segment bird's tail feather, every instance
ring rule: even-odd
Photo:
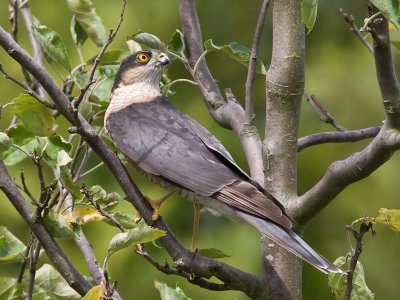
[[[236,212],[240,218],[256,228],[263,234],[284,248],[300,258],[306,261],[324,273],[339,273],[343,271],[323,257],[315,251],[304,241],[296,234],[292,231],[269,221],[258,218],[242,212]]]

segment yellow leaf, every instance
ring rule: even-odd
[[[390,209],[382,208],[379,210],[379,214],[375,219],[377,223],[379,223],[384,224],[388,226],[393,230],[397,232],[400,232],[400,210],[398,209]]]
[[[82,299],[83,300],[102,300],[104,296],[103,287],[100,285],[96,285],[98,286],[95,286],[91,289],[88,292]]]
[[[98,212],[98,211],[93,208],[83,207],[76,207],[72,212],[67,215],[67,221],[73,223],[71,222],[76,223],[80,225],[84,225],[93,222],[98,222],[107,219]]]

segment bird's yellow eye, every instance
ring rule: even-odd
[[[150,56],[146,53],[142,52],[144,53],[139,53],[137,57],[137,60],[142,63],[145,63],[149,61],[150,60]]]

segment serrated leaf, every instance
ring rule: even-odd
[[[302,3],[301,8],[302,18],[303,22],[308,30],[309,34],[312,30],[316,21],[318,4],[318,0],[303,0]]]
[[[43,216],[43,220],[46,227],[53,237],[57,238],[66,239],[71,239],[78,238],[79,236],[80,229],[79,225],[75,223],[69,222],[66,216],[60,213],[56,213],[56,212],[52,210],[47,210]]]
[[[391,229],[396,232],[400,232],[400,210],[398,209],[390,209],[382,208],[379,210],[379,214],[375,219],[376,222],[382,224],[386,225]]]
[[[68,191],[70,192],[74,199],[78,199],[82,197],[82,195],[80,191],[80,187],[75,183],[73,182],[71,173],[67,165],[60,165],[59,168],[59,178],[57,178]]]
[[[67,4],[69,8],[74,14],[76,20],[80,25],[90,39],[95,42],[96,45],[100,47],[104,45],[106,39],[105,28],[100,17],[97,15],[95,7],[92,1],[88,0],[66,0]]]
[[[8,149],[9,149],[9,147],[13,145],[14,142],[13,141],[6,133],[2,132],[0,132],[0,153],[2,153]]]
[[[25,245],[16,237],[5,227],[4,226],[0,226],[0,262],[8,262],[12,260],[18,256],[24,251],[25,247]]]
[[[113,50],[110,50],[105,52],[101,58],[99,64],[100,66],[105,65],[113,65],[120,64],[122,60],[130,54],[129,51],[117,49]],[[97,55],[87,61],[88,64],[93,64],[97,56]]]
[[[33,31],[43,53],[46,60],[50,63],[56,62],[63,67],[68,71],[72,70],[71,69],[70,63],[67,51],[67,49],[61,36],[56,32],[44,25],[38,24],[33,26]]]
[[[78,45],[83,45],[86,40],[87,40],[88,36],[82,27],[78,21],[77,23],[75,16],[73,15],[71,19],[70,29],[72,38],[75,44]]]
[[[169,40],[168,50],[182,54],[185,50],[185,47],[184,36],[182,32],[177,29],[173,35],[172,36],[170,42]]]
[[[104,293],[102,285],[98,285],[96,286],[95,286],[88,291],[82,299],[83,300],[100,300],[104,299]]]
[[[399,1],[387,0],[371,0],[372,3],[380,10],[387,20],[393,24],[396,28],[398,30],[400,30],[400,8]]]
[[[15,142],[13,143],[23,148],[27,153],[31,152],[39,146],[39,143],[33,134],[29,132],[20,124],[16,127],[10,128],[7,133],[10,138]],[[1,153],[3,159],[6,166],[12,166],[22,161],[28,157],[22,152],[18,149],[14,147],[10,147],[10,148]]]
[[[102,221],[106,219],[106,218],[99,213],[96,209],[88,207],[75,207],[73,211],[66,215],[67,221],[69,223],[76,223],[80,225],[84,225],[89,223]]]
[[[71,299],[81,299],[80,295],[69,286],[67,282],[52,266],[48,264],[44,264],[41,268],[36,271],[35,282],[35,286],[49,294],[54,297],[46,297],[46,299],[63,299],[67,300]]]
[[[139,31],[135,34],[133,35],[128,39],[131,39],[138,43],[147,48],[156,49],[164,51],[166,48],[165,44],[156,36],[145,32]]]
[[[134,215],[122,213],[123,212],[116,211],[118,212],[113,213],[114,218],[126,229],[131,229],[136,227],[137,225],[135,221],[136,217]],[[109,224],[114,226],[114,224],[112,223],[107,219],[104,220]]]
[[[162,300],[191,300],[191,298],[188,298],[184,293],[178,286],[174,289],[168,286],[164,283],[163,282],[155,281],[155,286],[159,292]]]
[[[224,252],[218,249],[214,248],[207,248],[205,249],[200,249],[199,251],[200,255],[211,258],[215,259],[222,258],[230,257],[231,256],[224,253]]]
[[[248,66],[251,57],[251,53],[250,49],[235,42],[226,45],[220,46],[215,45],[211,39],[204,42],[205,49],[209,52],[214,51],[220,51],[225,54],[237,61],[244,66]],[[264,75],[266,74],[266,70],[264,65],[261,60],[257,59],[256,68],[256,73]]]
[[[53,116],[52,111],[39,102],[31,96],[26,94],[20,94],[18,98],[13,99],[13,103],[12,108],[13,112],[21,121],[26,130],[32,133],[37,136],[49,136],[54,133],[53,128],[55,124],[55,120]]]
[[[54,168],[64,165],[68,164],[72,160],[68,154],[72,148],[72,144],[65,141],[61,136],[55,135],[48,138],[47,142],[45,145],[42,153],[44,158],[48,165]]]
[[[165,235],[165,232],[149,226],[142,219],[136,227],[125,232],[117,234],[111,239],[108,250],[108,257],[114,253],[120,250],[128,247],[132,245],[138,245],[136,244],[146,243],[157,239]]]
[[[371,291],[366,284],[365,279],[365,275],[363,267],[360,261],[358,261],[353,276],[353,288],[350,299],[353,300],[370,300],[374,299],[374,295]],[[347,273],[330,273],[328,276],[328,284],[331,289],[333,295],[335,299],[339,300],[343,299],[344,294],[347,286]],[[349,262],[345,259],[347,258],[343,256],[336,259],[334,263],[337,266],[342,269],[347,269],[347,265]]]

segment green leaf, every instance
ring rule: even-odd
[[[82,195],[80,191],[80,187],[75,183],[73,182],[71,173],[67,165],[63,165],[61,164],[68,160],[68,159],[65,155],[61,155],[59,160],[57,164],[58,164],[59,168],[59,178],[57,178],[68,191],[70,192],[74,199],[78,199],[82,197]]]
[[[89,189],[90,193],[92,196],[94,201],[98,204],[104,209],[109,210],[113,208],[120,202],[124,199],[117,193],[116,192],[108,193],[99,185],[94,185]]]
[[[44,25],[37,24],[33,26],[33,31],[37,40],[38,40],[40,46],[46,60],[50,63],[56,62],[63,67],[68,71],[72,70],[71,69],[70,63],[66,47],[63,40],[59,34],[51,29]]]
[[[89,37],[96,45],[100,47],[104,45],[106,39],[105,28],[100,17],[97,15],[96,10],[92,1],[88,0],[66,0],[67,4],[69,8],[74,14],[76,20]]]
[[[0,262],[8,262],[12,260],[18,256],[24,251],[25,247],[26,246],[5,227],[4,226],[0,226]]]
[[[132,245],[138,245],[136,244],[146,243],[157,239],[165,235],[164,231],[156,229],[147,225],[142,219],[135,228],[131,229],[126,232],[117,234],[111,239],[108,250],[108,256],[109,256],[116,252],[120,250],[128,247]]]
[[[14,142],[13,141],[6,133],[2,132],[0,132],[0,153],[2,153],[8,149],[12,146]]]
[[[44,223],[49,231],[53,237],[57,238],[66,239],[73,239],[79,237],[80,228],[78,224],[70,222],[68,222],[68,218],[64,215],[60,213],[56,213],[54,210],[49,210],[44,213],[43,219]]]
[[[371,0],[371,1],[382,13],[396,28],[398,30],[400,30],[400,8],[399,1],[387,0]]]
[[[135,228],[137,225],[135,221],[136,217],[134,215],[128,214],[123,213],[119,211],[118,211],[114,213],[113,214],[114,217],[124,228],[129,229]],[[114,224],[112,223],[107,219],[104,220],[109,224],[114,226]]]
[[[130,37],[129,38],[147,48],[156,49],[164,51],[166,48],[165,44],[156,36],[146,32],[138,31],[138,32]]]
[[[73,40],[76,45],[83,45],[86,40],[87,40],[88,36],[80,24],[76,20],[75,16],[73,15],[71,19],[70,29],[72,37]]]
[[[48,165],[54,168],[64,165],[68,164],[72,160],[69,156],[68,153],[71,151],[72,147],[71,143],[66,142],[61,136],[55,135],[50,137],[49,137],[47,142],[43,150],[43,156]]]
[[[17,299],[22,299],[20,298],[19,298],[23,291],[23,284],[18,284],[17,279],[15,278],[4,277],[0,277],[0,299],[2,300]]]
[[[8,131],[8,136],[13,140],[15,144],[19,146],[29,153],[39,146],[39,142],[32,133],[28,132],[20,123],[17,127],[10,128]],[[23,152],[18,149],[14,147],[10,147],[10,148],[1,153],[3,159],[6,166],[12,166],[22,161],[28,157]]]
[[[302,17],[303,22],[308,30],[309,34],[312,30],[316,21],[318,4],[318,0],[303,0],[302,3],[301,7]]]
[[[379,214],[375,219],[376,222],[382,224],[386,225],[391,229],[396,232],[400,232],[400,210],[398,209],[390,209],[382,208],[379,210]]]
[[[353,288],[350,300],[370,300],[374,299],[374,294],[370,290],[366,284],[365,279],[365,275],[364,270],[362,264],[358,260],[353,276]],[[342,299],[347,285],[347,273],[330,273],[328,276],[328,283],[333,295],[336,300]],[[336,259],[334,263],[337,266],[342,269],[347,269],[347,258],[343,256]]]
[[[226,45],[220,46],[214,45],[211,39],[210,39],[206,41],[205,40],[204,45],[205,49],[209,52],[214,51],[219,51],[227,55],[237,61],[244,66],[248,66],[251,57],[251,53],[250,49],[235,42]],[[266,70],[264,65],[261,60],[257,59],[256,68],[256,73],[264,75],[266,74]]]
[[[114,84],[115,77],[119,69],[119,65],[103,65],[98,68],[94,75],[94,79],[98,81],[90,87],[91,95],[91,99],[103,106],[107,106],[110,98],[111,90]],[[82,88],[88,83],[89,75],[88,73],[79,73],[74,76],[74,80],[79,87]]]
[[[168,286],[164,283],[163,282],[155,281],[155,286],[158,290],[160,294],[162,300],[191,300],[191,298],[188,298],[184,293],[178,286],[174,289]]]
[[[231,256],[224,253],[224,252],[218,249],[214,248],[209,248],[205,249],[200,249],[199,251],[200,255],[211,258],[216,259],[229,257]]]
[[[104,293],[102,285],[98,285],[96,286],[95,286],[88,291],[82,299],[83,300],[99,300],[104,299]]]
[[[53,128],[55,124],[55,120],[53,116],[52,111],[39,102],[35,99],[29,95],[25,94],[20,94],[18,98],[13,99],[13,104],[12,108],[14,113],[21,121],[25,129],[37,136],[49,136],[54,133]]]
[[[47,297],[44,299],[63,299],[67,300],[77,299],[81,299],[80,295],[69,286],[67,282],[52,266],[48,264],[44,264],[41,268],[36,271],[35,282],[35,286],[49,294],[54,297]]]
[[[182,32],[177,29],[173,35],[172,36],[170,42],[169,40],[168,50],[179,53],[180,54],[184,52],[185,51],[185,47],[184,36]]]
[[[125,58],[130,54],[129,51],[116,49],[114,50],[106,51],[101,58],[99,64],[100,66],[105,65],[111,65],[120,64],[123,59]],[[86,63],[90,64],[93,64],[97,56],[97,55],[93,57]]]

